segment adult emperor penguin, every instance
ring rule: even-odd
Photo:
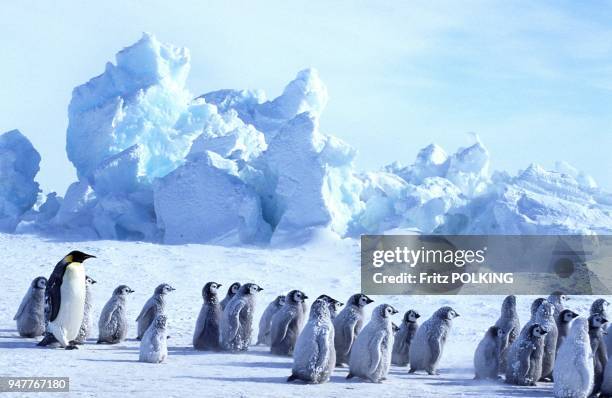
[[[126,300],[128,295],[135,292],[128,285],[119,285],[113,292],[112,296],[102,309],[98,324],[99,331],[98,344],[106,343],[109,344],[116,344],[126,339],[128,329],[128,324],[126,312]]]
[[[138,324],[137,331],[137,339],[140,340],[157,315],[163,314],[165,309],[165,301],[166,295],[176,289],[165,283],[163,283],[157,286],[152,297],[146,302],[136,320]]]
[[[409,350],[410,368],[409,373],[413,373],[419,370],[424,370],[430,375],[435,375],[439,374],[437,367],[442,355],[444,346],[446,342],[447,337],[452,325],[452,320],[460,315],[451,307],[446,306],[439,309],[426,321],[419,327]]]
[[[229,302],[236,294],[239,290],[241,286],[242,285],[238,282],[233,282],[228,289],[226,296],[221,300],[220,305],[222,310],[224,310],[226,306]]]
[[[500,371],[500,355],[502,350],[506,345],[507,336],[505,330],[496,326],[492,326],[488,330],[483,338],[478,345],[474,357],[475,379],[497,379]]]
[[[335,332],[335,336],[334,343],[336,351],[336,366],[342,366],[348,363],[350,352],[355,339],[362,329],[364,314],[364,307],[375,301],[363,294],[359,293],[351,296],[347,302],[345,307],[337,316],[333,321]]]
[[[547,330],[544,326],[534,322],[529,322],[523,329],[517,340],[512,345],[508,353],[506,370],[505,373],[506,377],[505,381],[509,384],[528,386],[532,386],[536,384],[537,379],[537,374],[541,368],[544,340]]]
[[[310,310],[309,319],[297,340],[293,356],[293,362],[292,373],[286,381],[300,380],[310,383],[318,384],[328,381],[335,365],[334,330],[330,312],[330,302],[325,299],[316,299]]]
[[[292,356],[298,336],[302,329],[305,318],[305,301],[308,297],[305,293],[299,290],[292,290],[286,296],[285,304],[273,315],[272,319],[270,332],[271,344],[271,353],[277,355],[285,355]]]
[[[168,337],[167,332],[167,319],[166,315],[158,314],[145,332],[140,344],[140,354],[139,359],[141,362],[156,363],[164,362],[168,355],[167,341]]]
[[[323,294],[316,298],[319,299],[323,299],[328,303],[330,312],[330,316],[332,320],[336,318],[338,311],[340,311],[342,306],[345,304],[327,295]]]
[[[258,334],[257,343],[258,344],[270,345],[270,331],[272,319],[273,315],[285,304],[285,295],[279,295],[267,306],[261,318],[260,318]]]
[[[13,319],[16,320],[18,332],[20,336],[29,338],[36,337],[43,335],[45,331],[45,292],[47,281],[46,277],[39,276],[32,281],[29,288],[20,305]]]
[[[557,324],[558,329],[557,348],[557,352],[564,340],[568,336],[572,321],[579,315],[573,311],[568,309],[565,309],[560,312],[559,318]]]
[[[580,317],[572,322],[569,336],[564,341],[559,350],[553,373],[554,379],[554,385],[553,390],[555,398],[584,398],[589,397],[593,388],[594,372],[591,347],[590,347],[588,331],[588,320],[584,318]]]
[[[92,285],[98,283],[94,279],[86,275],[86,286],[85,307],[83,319],[79,332],[75,340],[75,344],[83,344],[88,337],[93,326],[93,308]]]
[[[516,296],[512,295],[508,295],[504,300],[502,304],[500,317],[494,325],[504,332],[505,337],[505,345],[501,347],[499,368],[501,373],[505,371],[507,353],[510,346],[518,337],[521,331],[519,319],[516,306]]]
[[[405,313],[398,331],[395,336],[392,352],[392,363],[399,366],[407,366],[409,362],[409,352],[410,346],[418,328],[418,318],[420,318],[420,314],[414,310],[410,310]]]
[[[374,309],[370,320],[357,337],[351,351],[349,361],[349,372],[346,378],[359,377],[375,383],[379,383],[386,379],[390,367],[391,361],[392,348],[394,339],[391,323],[391,316],[399,312],[389,304],[381,304]]]
[[[589,328],[589,334],[590,344],[593,356],[594,372],[594,384],[592,394],[596,396],[600,392],[605,368],[608,361],[608,356],[604,340],[603,327],[608,321],[602,314],[593,314],[588,318]]]
[[[86,287],[84,261],[95,256],[78,251],[72,251],[58,262],[48,280],[45,294],[48,310],[48,316],[47,333],[38,346],[45,346],[58,341],[60,346],[67,349],[77,349],[74,340],[78,334],[83,320],[85,305]]]
[[[252,333],[253,315],[255,310],[256,298],[257,294],[264,289],[253,283],[247,283],[242,285],[234,297],[232,298],[223,311],[220,330],[220,341],[222,349],[229,351],[247,351],[250,344]]]
[[[219,331],[222,313],[218,297],[218,290],[222,285],[216,282],[207,282],[203,288],[202,292],[203,302],[197,321],[193,337],[193,345],[196,350],[220,350],[219,339]]]

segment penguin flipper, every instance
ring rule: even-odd
[[[280,342],[284,340],[287,334],[288,328],[290,323],[293,318],[293,312],[288,310],[286,311],[279,311],[274,315],[271,330],[271,340],[272,344]]]
[[[371,354],[370,365],[368,371],[369,374],[373,374],[379,366],[382,358],[381,353],[381,345],[385,335],[385,331],[379,331],[374,337],[370,342],[369,346],[369,350]]]
[[[356,321],[351,323],[347,323],[344,327],[340,328],[341,337],[342,337],[341,341],[343,341],[344,345],[342,355],[348,357],[351,348],[355,338]]]
[[[17,320],[20,317],[24,310],[28,301],[29,301],[30,292],[29,291],[23,299],[13,319],[13,320]]]

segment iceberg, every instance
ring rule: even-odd
[[[38,183],[34,179],[39,170],[39,166],[41,158],[28,139],[17,130],[13,130],[0,135],[0,232],[14,232],[23,215],[31,209],[36,202],[40,191]]]

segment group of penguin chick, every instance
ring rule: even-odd
[[[269,345],[271,354],[293,356],[293,366],[288,381],[299,380],[309,383],[322,383],[329,380],[334,367],[349,364],[348,378],[357,377],[378,383],[386,379],[391,363],[400,366],[410,365],[409,374],[421,370],[431,375],[438,374],[437,368],[454,318],[460,316],[453,308],[446,306],[439,309],[423,325],[418,326],[419,312],[412,310],[406,311],[398,328],[390,318],[399,312],[391,305],[381,304],[374,308],[369,323],[364,326],[364,307],[373,302],[368,296],[358,293],[350,297],[346,305],[326,295],[319,296],[313,303],[307,320],[306,293],[293,289],[285,296],[278,296],[267,306],[259,322],[258,344]],[[607,366],[607,347],[612,347],[612,335],[605,332],[607,300],[599,299],[592,304],[589,319],[580,318],[575,312],[563,307],[567,297],[560,293],[533,301],[530,321],[521,329],[517,313],[515,296],[507,296],[502,305],[501,316],[479,343],[474,356],[475,379],[496,379],[503,373],[508,384],[533,385],[538,381],[554,381],[555,397],[612,396],[612,366]],[[39,345],[47,345],[54,341],[67,348],[74,348],[88,337],[91,327],[91,300],[89,290],[96,281],[84,274],[81,263],[92,256],[79,252],[71,252],[56,267],[48,282],[43,276],[34,279],[15,316],[20,335],[26,337],[45,336]],[[247,351],[251,342],[256,296],[263,289],[255,283],[233,283],[229,288],[226,297],[220,301],[218,295],[221,283],[207,282],[202,290],[203,302],[195,327],[192,344],[196,350],[230,351]],[[137,317],[141,361],[159,363],[167,358],[167,318],[165,314],[165,296],[176,289],[167,284],[160,284]],[[98,343],[116,344],[126,339],[127,334],[126,297],[134,292],[128,285],[119,285],[100,314]],[[63,289],[68,284],[74,284],[70,289]],[[82,298],[81,306],[73,305]]]
[[[500,317],[494,325],[490,327],[478,345],[474,357],[475,379],[497,379],[499,374],[504,374],[506,383],[533,387],[539,381],[554,382],[553,392],[556,398],[612,397],[612,364],[608,365],[608,350],[612,350],[612,333],[608,334],[606,329],[608,320],[606,308],[610,305],[604,298],[596,299],[591,306],[588,318],[581,317],[575,312],[565,307],[565,302],[570,299],[564,294],[557,292],[546,298],[538,298],[531,305],[531,318],[521,329],[516,306],[516,297],[512,295],[505,298],[502,305]]]

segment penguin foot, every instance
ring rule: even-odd
[[[83,342],[78,341],[74,340],[72,341],[71,342],[70,340],[69,345],[83,345]]]
[[[45,334],[43,339],[38,343],[37,342],[37,346],[41,347],[45,347],[51,344],[59,342],[58,341],[52,334],[48,333],[49,334]]]
[[[346,377],[346,379],[351,379],[355,376],[353,374],[349,372]]]
[[[289,376],[286,381],[289,382],[291,382],[297,379],[297,377],[293,374]]]
[[[410,374],[414,374],[416,371],[416,369],[412,368],[411,367],[408,373]]]
[[[72,344],[67,346],[66,345],[65,350],[77,350],[80,348],[77,346]]]

